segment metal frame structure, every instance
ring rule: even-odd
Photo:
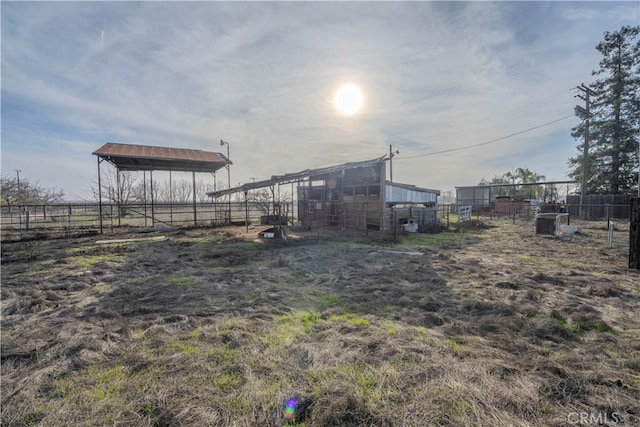
[[[493,199],[497,196],[501,196],[503,194],[499,190],[497,195],[493,191],[493,189],[512,188],[517,189],[521,187],[547,186],[550,185],[567,185],[567,194],[568,192],[568,186],[576,183],[573,181],[551,181],[547,182],[524,183],[502,184],[492,184],[468,186],[459,186],[455,187],[456,191],[456,204],[469,204],[473,205],[475,210],[488,207]],[[473,190],[473,197],[460,196],[462,192]],[[480,196],[476,195],[478,191],[480,191]]]
[[[196,189],[195,173],[214,173],[218,170],[229,166],[233,163],[226,157],[220,153],[192,149],[174,148],[108,142],[91,154],[97,156],[98,178],[98,194],[100,225],[100,232],[103,233],[102,210],[102,193],[100,164],[105,160],[116,168],[116,176],[119,191],[120,171],[145,171],[145,211],[146,209],[146,171],[150,171],[151,191],[151,217],[154,222],[153,171],[169,171],[192,172],[193,188],[193,201],[194,225],[197,220],[196,203]]]
[[[338,165],[273,176],[270,179],[246,183],[236,187],[207,193],[209,197],[218,198],[237,193],[244,193],[245,206],[248,202],[248,194],[250,190],[291,183],[297,185],[298,218],[304,227],[311,227],[311,223],[318,223],[341,226],[343,228],[354,228],[386,230],[390,229],[392,224],[385,219],[396,204],[421,204],[435,206],[440,191],[387,181],[385,162],[390,159],[384,157],[357,162],[350,162]],[[248,218],[244,219],[248,227]]]

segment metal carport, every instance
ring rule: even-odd
[[[149,171],[151,183],[151,217],[154,217],[153,184],[153,171],[167,171],[192,172],[193,188],[194,224],[196,220],[196,210],[195,173],[213,173],[225,167],[229,168],[232,162],[221,153],[192,149],[127,144],[108,142],[91,154],[97,156],[98,176],[98,190],[100,225],[100,232],[103,233],[102,210],[102,191],[100,165],[102,161],[106,161],[116,167],[117,181],[121,171]]]

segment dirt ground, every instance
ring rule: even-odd
[[[587,424],[640,426],[640,274],[627,270],[628,224],[617,223],[613,247],[608,247],[603,223],[578,223],[579,234],[561,237],[535,236],[532,223],[512,224],[506,220],[449,232],[403,236],[399,244],[377,237],[320,236],[316,233],[292,233],[287,241],[257,240],[257,228],[199,229],[6,243],[2,245],[1,299],[2,425],[196,425],[245,426],[307,425],[561,426]],[[95,243],[100,239],[136,239],[162,236],[165,240]],[[295,398],[295,408],[287,412],[285,402]]]

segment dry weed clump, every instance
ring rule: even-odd
[[[624,269],[623,248],[602,251],[598,228],[571,239],[537,239],[528,224],[502,224],[462,240],[457,233],[407,237],[391,251],[378,242],[340,238],[291,239],[291,243],[250,241],[226,230],[189,230],[177,232],[161,242],[99,247],[89,238],[2,246],[2,425],[152,425],[237,426],[325,425],[486,426],[567,425],[567,415],[574,411],[620,416],[629,425],[640,424],[639,332],[640,290],[637,274]],[[284,404],[295,398],[294,419],[285,419]]]

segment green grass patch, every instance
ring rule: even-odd
[[[197,280],[191,277],[185,276],[174,276],[166,279],[168,284],[173,285],[179,285],[185,288],[196,287],[199,283]]]
[[[275,328],[271,328],[268,333],[264,337],[270,345],[275,346],[290,344],[311,332],[315,324],[320,323],[322,320],[318,314],[307,311],[302,311],[287,315],[283,315],[276,318],[276,323]]]
[[[574,322],[572,321],[561,320],[560,325],[567,330],[575,334],[578,334],[593,330],[599,333],[616,333],[616,330],[604,322],[593,319],[589,319],[587,320],[579,320]]]
[[[121,261],[126,256],[123,254],[102,254],[98,255],[79,255],[65,258],[65,260],[76,267],[80,269],[89,269],[100,263],[112,261]]]
[[[238,350],[234,348],[230,348],[229,344],[224,344],[226,345],[216,347],[212,349],[207,352],[207,359],[218,366],[227,366],[233,362],[238,356]]]
[[[393,323],[389,321],[385,321],[384,324],[385,328],[386,326],[387,333],[391,336],[397,335],[398,333],[398,331],[394,323]]]
[[[199,353],[199,347],[193,344],[186,342],[174,342],[169,345],[169,348],[180,353],[182,353],[190,357],[194,356]]]
[[[81,402],[87,403],[93,401],[98,401],[107,400],[119,397],[126,385],[128,377],[125,366],[121,365],[106,368],[102,368],[96,365],[92,365],[77,373],[57,379],[51,388],[49,393],[51,397],[60,397],[69,403],[77,404]]]
[[[616,334],[619,332],[603,321],[592,317],[580,317],[576,319],[569,320],[564,318],[561,314],[556,311],[553,311],[550,316],[557,321],[565,329],[575,334],[578,334],[589,331],[595,331],[599,333],[611,333]]]
[[[446,347],[454,353],[458,353],[459,352],[461,348],[459,343],[454,339],[450,338],[446,338],[442,340],[442,342],[445,346]]]
[[[319,308],[325,308],[337,304],[340,300],[340,296],[334,293],[328,292],[319,292],[317,295],[317,301],[316,303]]]
[[[225,372],[219,374],[215,374],[209,375],[208,379],[211,383],[216,391],[223,392],[227,392],[236,389],[241,386],[245,383],[245,378],[241,373],[233,371]]]
[[[329,321],[340,323],[344,323],[351,326],[360,326],[365,327],[370,325],[370,321],[363,317],[354,313],[346,313],[348,314],[335,315],[329,316]]]
[[[452,243],[459,244],[463,241],[469,238],[458,233],[444,232],[441,233],[431,234],[413,233],[407,236],[403,239],[403,243],[429,246],[433,245],[437,245],[445,243]]]
[[[425,328],[421,326],[419,327],[417,327],[416,330],[418,333],[419,338],[421,342],[425,342],[426,340],[426,328]]]
[[[101,293],[106,291],[112,288],[112,286],[107,284],[97,284],[99,285],[95,285],[93,289],[97,292]]]
[[[93,389],[93,395],[98,400],[114,397],[119,395],[126,382],[127,376],[124,366],[119,365],[97,373],[96,378],[96,383]]]

